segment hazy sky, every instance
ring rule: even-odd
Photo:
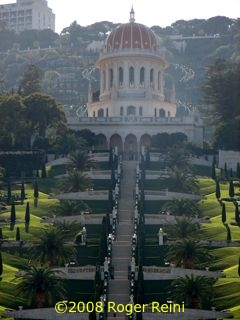
[[[188,20],[196,18],[203,19],[219,15],[223,15],[232,18],[236,18],[240,17],[240,0],[116,0],[48,0],[49,5],[53,10],[56,15],[56,31],[59,33],[63,28],[69,26],[75,19],[80,25],[84,26],[104,20],[117,23],[124,23],[129,21],[129,12],[132,5],[134,6],[136,22],[144,24],[148,26],[158,25],[164,27],[171,24],[177,20],[183,19]],[[15,2],[14,0],[0,0],[0,4]]]

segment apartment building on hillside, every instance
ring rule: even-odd
[[[18,0],[14,3],[0,5],[0,22],[2,21],[6,26],[8,28],[17,32],[20,32],[24,30],[30,30],[34,29],[36,30],[51,29],[55,32],[55,15],[52,11],[48,6],[47,0]]]

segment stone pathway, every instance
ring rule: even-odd
[[[116,239],[113,243],[112,256],[112,261],[114,268],[114,280],[110,280],[109,287],[109,293],[108,300],[117,304],[127,304],[129,301],[129,291],[130,283],[128,279],[128,266],[130,265],[131,255],[131,244],[133,232],[133,215],[135,203],[133,193],[135,188],[136,162],[134,161],[123,162],[123,175],[121,179],[120,194],[119,205],[118,222],[116,235]],[[125,319],[125,313],[117,313],[113,319]],[[110,320],[113,316],[113,311],[107,316]]]

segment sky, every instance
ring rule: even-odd
[[[49,7],[52,8],[56,16],[56,32],[60,33],[64,27],[68,26],[75,20],[82,26],[86,26],[101,21],[108,21],[116,23],[128,23],[130,10],[133,4],[133,6],[135,13],[136,22],[142,23],[149,27],[156,25],[163,27],[170,25],[177,20],[204,19],[220,15],[232,18],[240,18],[240,0],[116,0],[48,0]],[[11,0],[0,0],[0,4],[13,3],[17,1]]]

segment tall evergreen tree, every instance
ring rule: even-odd
[[[240,178],[240,163],[239,162],[237,163],[236,176],[239,180]]]
[[[2,228],[0,228],[0,240],[3,240],[3,235]]]
[[[235,194],[234,189],[233,181],[231,180],[230,179],[229,188],[229,195],[232,199],[233,198]]]
[[[224,202],[222,205],[222,223],[224,224],[226,221],[226,208]]]
[[[214,162],[212,163],[212,167],[211,176],[214,181],[216,178],[216,170]]]
[[[28,224],[30,223],[30,206],[28,201],[27,203],[25,213],[25,223]]]
[[[20,241],[21,239],[20,233],[20,229],[21,228],[17,227],[16,232],[16,241]]]
[[[220,184],[218,180],[216,182],[216,189],[215,194],[217,199],[220,199],[221,197]]]
[[[39,192],[38,185],[37,181],[35,181],[34,188],[34,206],[37,207],[38,203]]]
[[[3,272],[3,268],[2,255],[1,250],[0,253],[0,276],[1,276]]]
[[[22,205],[24,201],[26,196],[25,191],[24,181],[23,183],[22,181],[21,188],[21,193],[20,196]]]
[[[38,69],[35,65],[31,64],[29,65],[28,65],[25,71],[22,79],[19,86],[19,93],[22,95],[27,96],[33,93],[41,91],[40,90],[40,73]]]
[[[11,206],[10,222],[10,229],[13,230],[14,228],[14,227],[16,220],[16,211],[14,202]]]
[[[11,202],[12,194],[11,190],[11,186],[10,182],[8,182],[7,189],[7,203],[10,204]]]

